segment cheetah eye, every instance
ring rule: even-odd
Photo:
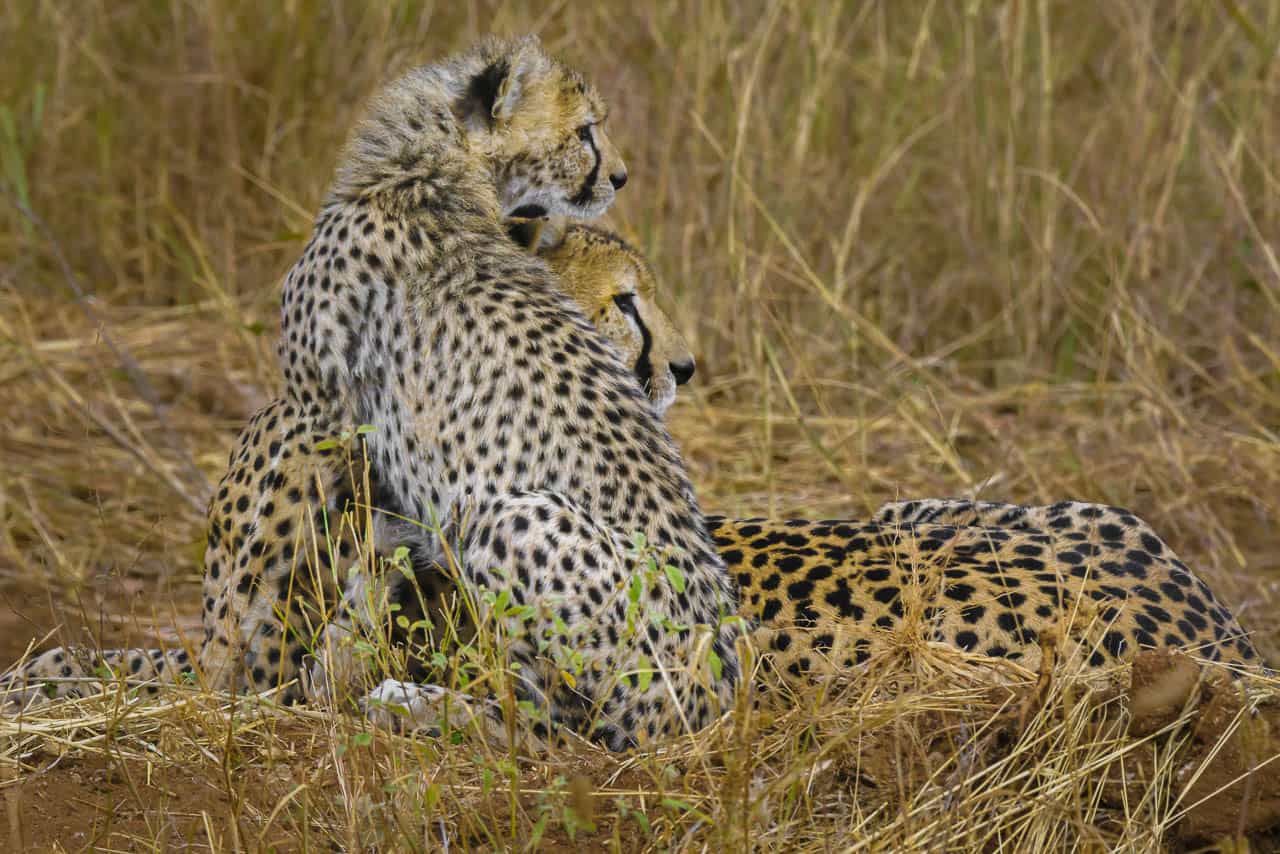
[[[580,140],[586,143],[590,143],[592,140],[592,124],[585,124],[578,129],[577,134]]]
[[[635,302],[635,293],[624,293],[613,296],[613,300],[616,306],[626,315],[638,320],[638,314]]]

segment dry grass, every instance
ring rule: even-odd
[[[633,178],[610,217],[650,255],[700,359],[700,374],[672,421],[707,509],[739,514],[857,516],[894,497],[967,494],[1034,504],[1066,497],[1128,505],[1152,523],[1239,614],[1271,661],[1279,661],[1280,377],[1280,2],[1054,2],[504,3],[172,2],[12,0],[0,7],[0,348],[0,650],[7,662],[53,629],[53,641],[172,641],[196,619],[204,500],[239,426],[279,385],[272,355],[280,277],[300,248],[346,129],[363,98],[399,68],[455,50],[485,31],[532,31],[600,84]],[[1168,843],[1188,796],[1168,739],[1151,748],[1156,779],[1140,796],[1105,799],[1102,766],[1140,755],[1076,702],[1067,677],[1022,726],[1008,726],[1009,696],[990,689],[990,666],[938,650],[910,650],[823,697],[801,697],[784,713],[746,717],[669,752],[623,759],[581,747],[538,759],[495,756],[473,740],[447,746],[365,734],[360,722],[195,694],[137,707],[110,696],[59,708],[0,739],[11,844],[168,850],[438,849],[560,847],[733,849],[1148,848]]]

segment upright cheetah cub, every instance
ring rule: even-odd
[[[456,532],[461,580],[471,591],[506,589],[516,610],[503,623],[519,693],[553,721],[598,737],[613,748],[702,727],[728,707],[739,674],[734,644],[736,590],[706,531],[680,454],[630,369],[563,292],[548,266],[507,239],[503,217],[534,212],[589,218],[606,209],[627,173],[602,128],[606,110],[594,89],[528,39],[487,42],[454,59],[412,72],[379,95],[353,133],[316,224],[314,238],[285,281],[281,352],[287,398],[304,420],[330,429],[365,424],[377,506],[404,519]],[[252,601],[247,612],[228,613],[205,650],[204,671],[242,670],[269,608]],[[627,597],[641,568],[630,555],[636,535],[664,554],[672,574],[645,582],[639,603]],[[365,588],[361,575],[342,580],[348,608],[328,625],[329,647],[339,647]],[[445,562],[457,556],[407,524],[403,534],[417,552]],[[240,577],[253,553],[237,557],[210,571]],[[320,686],[344,668],[327,654],[315,672]],[[282,558],[284,543],[258,538],[251,547]],[[275,477],[265,458],[258,480]]]

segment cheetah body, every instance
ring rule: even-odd
[[[710,541],[679,452],[631,373],[561,289],[547,265],[507,239],[503,217],[526,210],[587,217],[603,211],[624,179],[622,163],[599,127],[606,114],[600,99],[580,77],[552,62],[534,42],[488,42],[449,65],[420,70],[384,92],[355,132],[308,248],[285,280],[280,352],[287,396],[305,421],[335,428],[372,425],[366,438],[376,506],[406,520],[402,541],[443,565],[457,560],[458,579],[479,600],[483,590],[507,590],[522,615],[505,619],[506,655],[519,669],[518,692],[555,722],[587,731],[614,747],[705,725],[729,705],[737,676],[734,624],[721,624],[737,604],[732,583]],[[684,586],[650,585],[641,624],[665,620],[684,629],[628,636],[627,589],[635,568],[627,557],[634,534],[642,534],[686,579]],[[362,591],[359,577],[344,586],[345,603],[325,631],[341,639]],[[685,666],[708,641],[720,668]],[[254,624],[236,613],[226,630],[244,640]],[[654,665],[664,676],[639,686],[634,674]],[[563,679],[562,659],[576,660],[574,679]],[[233,642],[228,663],[239,667],[241,655]],[[379,543],[395,542],[396,534],[381,532]],[[266,465],[258,483],[274,477]]]
[[[871,658],[940,643],[1038,670],[1047,647],[1078,669],[1095,670],[1129,659],[1141,649],[1172,648],[1242,668],[1257,668],[1262,660],[1237,620],[1210,590],[1142,520],[1122,509],[1078,502],[1028,506],[958,500],[931,500],[885,504],[868,520],[791,521],[708,519],[713,538],[741,590],[741,613],[757,622],[756,642],[782,674],[792,680],[841,671]]]

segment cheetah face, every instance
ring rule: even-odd
[[[656,278],[642,256],[616,234],[584,224],[567,225],[562,219],[544,221],[513,223],[510,230],[513,238],[545,259],[559,278],[563,289],[616,348],[626,363],[633,366],[636,374],[659,416],[664,415],[675,399],[678,386],[690,381],[696,367],[688,346],[671,319],[658,305]]]
[[[624,162],[603,128],[608,113],[598,93],[579,75],[553,61],[541,49],[535,37],[530,37],[511,44],[493,57],[470,81],[459,109],[474,141],[493,164],[500,205],[504,216],[535,217],[553,215],[591,218],[604,213],[628,178]]]

